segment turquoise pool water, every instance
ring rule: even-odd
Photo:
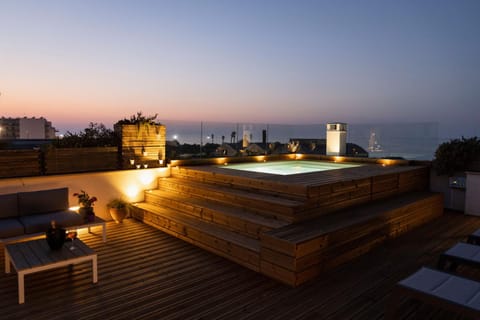
[[[299,160],[294,160],[290,161],[281,161],[259,162],[250,163],[230,164],[221,167],[228,169],[272,174],[281,175],[289,175],[322,171],[349,168],[363,166],[360,164],[327,162]]]

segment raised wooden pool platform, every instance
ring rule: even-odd
[[[323,272],[346,262],[370,250],[387,239],[395,237],[442,214],[443,210],[442,196],[428,191],[430,168],[420,165],[408,165],[407,161],[388,160],[375,162],[366,160],[364,166],[285,176],[233,170],[218,165],[176,166],[171,168],[171,177],[160,179],[158,189],[146,191],[145,202],[136,204],[132,215],[138,219],[176,237],[292,286],[296,286],[318,276]]]

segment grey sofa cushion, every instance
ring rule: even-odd
[[[58,188],[60,189],[40,190],[42,191],[24,192],[18,193],[18,201],[19,215],[22,216],[40,214],[52,212],[68,210],[68,188]]]
[[[4,218],[17,217],[18,215],[18,197],[16,193],[14,194],[6,194],[0,195],[0,218]]]
[[[47,213],[39,215],[35,215],[23,216],[19,217],[20,222],[24,227],[25,233],[28,234],[43,232],[47,231],[50,225],[52,220],[56,220],[56,225],[60,227],[64,227],[76,226],[84,224],[83,218],[77,213],[72,211],[59,211],[57,212]]]
[[[17,218],[7,218],[5,219],[0,219],[0,238],[6,238],[20,236],[24,235],[24,227],[19,221]]]

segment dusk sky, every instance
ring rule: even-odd
[[[456,136],[480,135],[480,1],[476,0],[370,0],[306,1],[256,0],[136,1],[0,0],[0,117],[46,117],[57,129],[74,131],[87,127],[90,121],[109,125],[141,110],[146,115],[158,113],[158,120],[171,120],[293,124],[310,124],[337,121],[350,123],[399,122],[439,122],[440,128]]]

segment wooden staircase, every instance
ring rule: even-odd
[[[422,191],[409,190],[394,194],[390,199],[383,198],[318,216],[303,222],[292,222],[292,217],[299,216],[305,211],[312,212],[312,200],[296,191],[290,196],[283,190],[277,194],[270,188],[264,191],[259,188],[250,189],[244,178],[237,185],[233,179],[227,183],[215,181],[215,173],[206,179],[204,174],[189,175],[184,172],[178,171],[167,178],[159,178],[158,189],[145,191],[145,202],[136,204],[132,210],[132,216],[169,234],[249,268],[292,286],[296,286],[318,276],[323,271],[341,264],[369,250],[379,243],[426,222],[443,213],[442,200],[440,195]]]

